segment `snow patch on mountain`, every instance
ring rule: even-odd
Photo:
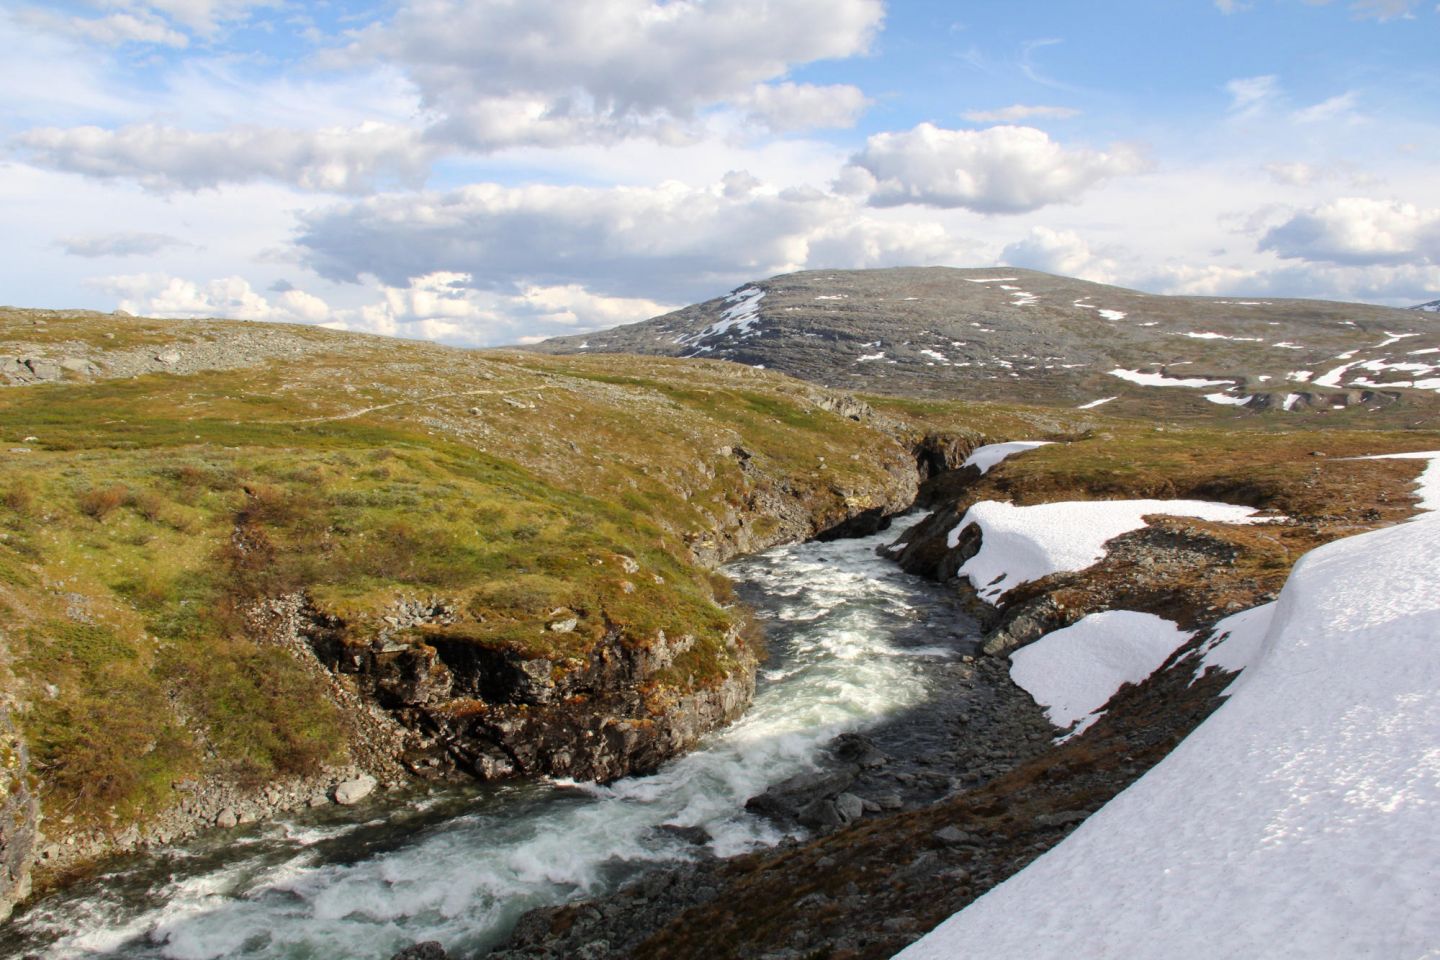
[[[1053,441],[1013,441],[979,446],[963,462],[962,467],[976,467],[982,476],[995,466],[1014,455],[1046,445],[1050,445]]]
[[[1108,371],[1109,375],[1140,385],[1149,386],[1196,388],[1233,385],[1233,381],[1198,378],[1173,378],[1161,373],[1150,373],[1120,368]]]

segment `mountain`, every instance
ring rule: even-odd
[[[1413,311],[1326,301],[1160,296],[1021,269],[963,269],[932,267],[795,273],[749,283],[721,297],[659,317],[598,333],[547,340],[533,349],[551,353],[614,352],[723,359],[779,371],[833,387],[889,394],[1015,401],[1073,407],[1114,403],[1107,412],[1146,413],[1160,403],[1172,414],[1236,413],[1235,409],[1300,411],[1388,405],[1402,398],[1432,405],[1440,391],[1440,321]]]
[[[1427,312],[1440,312],[1440,298],[1409,308],[1413,310]]]

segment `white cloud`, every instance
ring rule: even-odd
[[[156,191],[196,190],[224,183],[272,179],[307,190],[362,193],[386,182],[419,183],[428,171],[431,153],[412,129],[370,122],[349,128],[336,127],[313,130],[237,127],[217,132],[198,132],[149,124],[131,125],[113,131],[94,126],[32,129],[14,140],[36,165],[99,178],[128,178]]]
[[[1409,203],[1351,197],[1339,199],[1296,213],[1284,223],[1269,230],[1260,242],[1260,249],[1271,251],[1284,258],[1354,265],[1389,264],[1440,264],[1440,209],[1425,209]]]
[[[1115,261],[1097,254],[1077,232],[1056,230],[1043,226],[1035,226],[1025,238],[1007,245],[1001,253],[1001,262],[1007,265],[1021,267],[1103,283],[1113,283],[1115,279]]]
[[[1358,96],[1353,90],[1297,111],[1291,116],[1296,123],[1332,123],[1357,121],[1360,117],[1356,110]]]
[[[1280,92],[1277,78],[1274,74],[1244,78],[1238,78],[1227,82],[1226,89],[1232,98],[1230,109],[1232,113],[1242,117],[1254,116],[1278,99]]]
[[[872,206],[919,204],[947,208],[961,207],[983,213],[1018,213],[1076,199],[1087,189],[1111,177],[1140,172],[1146,165],[1136,151],[1123,145],[1112,147],[1110,153],[1064,148],[1039,129],[1003,125],[979,131],[946,130],[924,122],[909,132],[871,135],[862,151],[854,156],[836,188],[867,193]]]
[[[885,14],[882,0],[735,0],[725,4],[675,0],[589,0],[573,3],[516,3],[509,0],[409,0],[389,22],[363,29],[340,58],[352,63],[380,61],[400,67],[418,87],[425,106],[440,115],[433,137],[483,151],[524,144],[556,145],[613,140],[642,135],[673,141],[696,111],[727,104],[753,105],[757,86],[782,79],[793,67],[816,60],[851,56],[866,51]],[[783,86],[761,96],[785,117],[797,96],[813,98],[815,88]],[[854,95],[845,92],[839,99],[853,115]],[[833,103],[827,107],[826,123],[840,116]]]
[[[578,286],[604,297],[653,298],[683,302],[709,296],[737,283],[806,267],[874,266],[906,262],[947,262],[968,248],[934,225],[886,222],[865,216],[851,200],[807,188],[778,190],[734,171],[719,184],[698,188],[672,182],[655,187],[617,188],[475,185],[452,191],[376,197],[303,214],[298,244],[304,263],[326,278],[344,282],[372,276],[391,287],[404,288],[414,278],[438,271],[467,275],[475,288],[512,294],[526,288]]]
[[[869,102],[860,89],[849,85],[819,85],[786,83],[764,84],[756,87],[745,104],[749,118],[777,132],[784,132],[824,128],[847,128],[853,126]]]
[[[988,111],[975,110],[964,113],[963,118],[970,122],[981,123],[1013,123],[1035,118],[1050,119],[1068,119],[1078,116],[1081,111],[1073,108],[1054,106],[1015,104],[1005,107]]]
[[[58,243],[69,255],[90,258],[153,255],[170,248],[190,246],[186,242],[167,234],[140,232],[120,232],[101,235],[81,236],[61,238]]]
[[[331,319],[331,310],[324,300],[295,288],[281,293],[272,301],[255,291],[248,281],[238,276],[220,278],[203,284],[162,274],[132,274],[99,278],[91,281],[91,286],[116,296],[118,308],[143,316],[170,317],[220,317],[232,319],[316,324]]]
[[[1312,165],[1304,162],[1273,162],[1265,165],[1265,170],[1275,182],[1292,186],[1307,186],[1314,182],[1321,176],[1321,172]]]
[[[139,43],[182,48],[189,45],[189,36],[171,27],[164,21],[145,12],[135,13],[122,12],[94,18],[59,15],[49,11],[23,9],[17,12],[17,19],[28,26],[72,37],[79,40],[111,46],[127,43]]]

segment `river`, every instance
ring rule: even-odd
[[[406,944],[433,939],[464,955],[500,941],[524,910],[610,890],[649,865],[707,854],[663,826],[700,827],[709,833],[708,853],[725,857],[785,839],[780,829],[743,809],[746,800],[780,781],[816,767],[824,745],[840,732],[871,729],[938,696],[959,655],[974,645],[950,594],[875,554],[914,517],[872,538],[784,546],[727,565],[741,595],[765,622],[770,657],[761,672],[755,702],[742,719],[654,774],[608,784],[538,783],[398,791],[358,807],[308,811],[111,861],[100,873],[28,906],[0,934],[0,955],[53,958],[94,956],[193,960],[228,957],[322,960],[387,957]]]

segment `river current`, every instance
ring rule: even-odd
[[[819,763],[823,746],[839,733],[875,727],[939,695],[945,666],[972,647],[973,637],[954,630],[963,620],[947,590],[907,574],[877,554],[913,517],[872,538],[786,546],[728,564],[726,571],[765,624],[770,657],[761,670],[755,702],[742,719],[654,774],[605,785],[562,783],[456,787],[393,793],[357,807],[308,811],[111,861],[101,873],[30,905],[0,932],[0,955],[60,958],[95,956],[187,960],[236,957],[299,960],[385,958],[410,943],[435,939],[461,955],[494,945],[529,908],[605,893],[653,863],[739,853],[784,840],[785,833],[744,809],[745,800]],[[707,851],[664,827],[701,827],[710,835]]]

